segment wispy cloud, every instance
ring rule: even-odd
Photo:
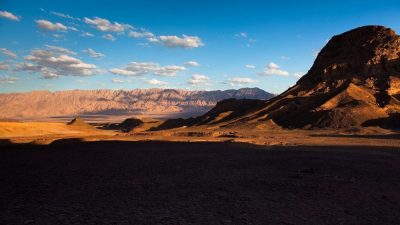
[[[39,28],[43,29],[41,30],[52,31],[67,31],[68,28],[64,25],[60,23],[54,23],[47,20],[36,20],[36,22]]]
[[[187,61],[189,62],[185,62],[184,65],[186,66],[193,67],[197,67],[201,65],[197,62],[195,61]]]
[[[62,47],[49,45],[45,45],[46,48],[52,51],[64,54],[67,54],[76,55],[77,53],[68,49]]]
[[[209,85],[210,78],[204,75],[200,74],[193,74],[189,80],[188,81],[189,84],[195,86],[205,85]]]
[[[145,80],[144,78],[144,82],[145,82],[152,85],[163,86],[167,85],[169,83],[155,79]]]
[[[18,79],[17,77],[5,76],[0,76],[0,84],[14,84]]]
[[[105,34],[101,36],[103,37],[102,38],[113,42],[117,39],[111,34]]]
[[[260,73],[260,75],[267,76],[275,75],[284,76],[289,76],[289,72],[286,71],[281,69],[280,66],[272,62],[268,64],[263,72]]]
[[[246,67],[244,68],[250,69],[254,69],[257,67],[254,65],[248,64],[244,66]]]
[[[114,78],[113,80],[112,78],[112,83],[116,83],[116,84],[120,83],[124,83],[125,81],[119,78]]]
[[[0,48],[0,53],[11,59],[15,59],[17,58],[17,54],[14,52],[6,48]]]
[[[0,70],[9,70],[11,67],[9,63],[5,62],[0,62]]]
[[[130,31],[128,35],[129,37],[134,38],[154,38],[155,36],[154,34],[148,31]]]
[[[125,32],[125,31],[133,28],[131,25],[127,24],[123,24],[116,22],[111,22],[107,19],[96,17],[92,18],[92,19],[85,17],[83,20],[85,23],[91,25],[96,29],[103,32]]]
[[[194,36],[182,35],[182,37],[179,37],[175,35],[171,36],[157,36],[150,32],[145,30],[141,30],[143,31],[131,31],[128,35],[129,37],[134,38],[145,38],[148,42],[153,43],[158,43],[170,48],[186,48],[184,49],[196,48],[200,47],[205,45],[204,44],[199,36]]]
[[[287,56],[280,56],[279,58],[283,60],[289,60],[291,58]]]
[[[228,83],[232,86],[242,86],[247,85],[252,83],[256,83],[257,81],[251,78],[245,77],[233,77],[235,78],[230,78],[228,79]]]
[[[186,68],[185,67],[172,65],[168,66],[160,66],[159,64],[150,62],[131,62],[124,68],[116,68],[110,69],[110,72],[118,75],[129,76],[140,76],[148,74],[151,74],[161,76],[168,76],[170,77],[175,76],[180,72],[186,70]]]
[[[85,37],[92,37],[95,35],[89,32],[82,32],[80,36]]]
[[[85,52],[92,58],[101,58],[105,56],[103,53],[97,52],[94,50],[90,48],[87,49],[83,51]]]
[[[0,17],[6,18],[7,19],[16,21],[20,21],[21,17],[19,16],[17,16],[10,12],[6,11],[0,11]]]
[[[72,20],[76,20],[80,21],[82,19],[75,17],[71,16],[71,15],[58,12],[52,11],[51,10],[50,14],[63,18],[72,19]]]
[[[172,48],[179,48],[177,47],[184,48],[197,48],[203,46],[204,44],[199,37],[195,36],[192,36],[182,35],[182,37],[174,36],[159,36],[158,39],[164,46]]]
[[[235,34],[236,37],[247,38],[248,34],[249,33],[243,32],[239,32],[241,33]]]

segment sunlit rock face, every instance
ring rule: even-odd
[[[237,112],[237,117],[231,115],[229,119],[225,119],[221,127],[242,125],[266,128],[274,128],[278,127],[289,128],[344,128],[366,126],[397,127],[400,110],[400,38],[393,30],[380,26],[365,26],[334,36],[320,52],[309,72],[305,75],[292,87],[280,95],[268,101],[254,106],[243,115]],[[237,101],[238,105],[247,103]],[[238,111],[243,107],[237,106]]]

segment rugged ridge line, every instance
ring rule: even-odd
[[[143,115],[167,117],[174,117],[200,115],[213,107],[218,101],[229,98],[268,99],[274,96],[274,95],[257,88],[244,88],[236,90],[214,91],[192,91],[172,89],[145,89],[123,90],[77,90],[52,92],[48,91],[36,91],[24,93],[0,94],[0,118],[20,119],[29,118],[41,118],[63,116],[96,115],[121,115],[129,117],[133,115]]]

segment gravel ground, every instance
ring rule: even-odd
[[[245,144],[221,143],[128,142],[104,141],[81,143],[57,143],[46,146],[23,145],[17,146],[0,146],[0,224],[133,224],[272,224],[320,225],[325,224],[400,224],[400,148],[344,147],[278,147],[267,149]]]

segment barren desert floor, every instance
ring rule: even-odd
[[[0,200],[0,224],[316,224],[400,224],[400,153],[398,148],[333,146],[327,147],[276,146],[268,148],[242,143],[216,143],[206,142],[198,143],[150,141],[146,142],[104,141],[66,143],[57,141],[49,145],[16,145],[2,146],[0,153]]]
[[[86,126],[68,126],[63,123],[49,122],[0,122],[0,203],[0,224],[202,224],[400,224],[400,136],[398,132],[376,128],[337,130],[270,130],[254,129],[228,130],[205,127],[182,128],[164,131],[141,131],[124,133],[114,130],[104,130]]]
[[[47,145],[56,142],[78,142],[101,141],[160,141],[183,142],[229,142],[248,143],[257,145],[262,148],[268,148],[272,146],[349,146],[394,147],[400,148],[400,131],[382,129],[377,127],[344,129],[302,130],[294,130],[259,128],[248,128],[244,127],[227,129],[208,126],[185,127],[158,131],[146,131],[160,122],[150,120],[139,127],[134,129],[130,132],[122,132],[118,130],[108,129],[101,128],[101,123],[96,123],[97,127],[87,125],[75,126],[67,125],[62,122],[22,122],[4,121],[0,122],[0,145],[21,144]]]

